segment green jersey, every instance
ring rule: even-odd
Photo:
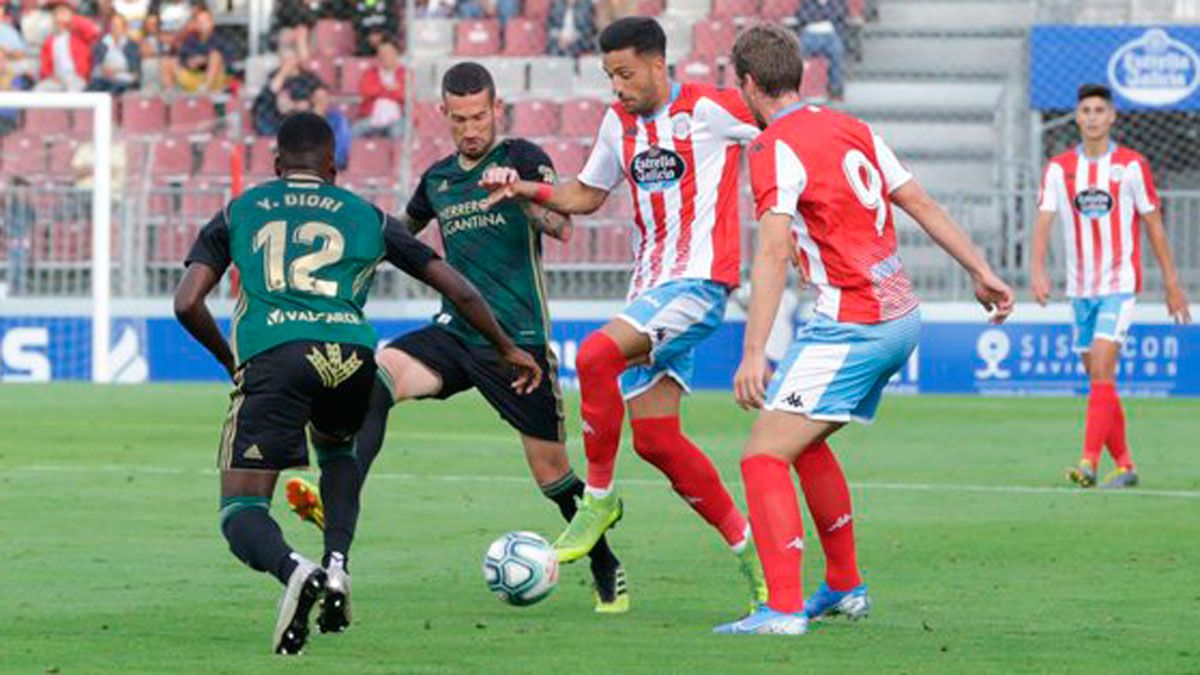
[[[545,297],[540,232],[533,227],[522,203],[508,200],[485,210],[481,204],[488,193],[479,184],[484,172],[495,165],[515,168],[522,179],[551,183],[556,180],[551,160],[539,146],[521,139],[508,139],[500,142],[471,169],[463,169],[457,155],[452,155],[436,163],[425,172],[405,211],[412,220],[422,225],[435,219],[438,223],[447,261],[478,288],[502,327],[520,345],[542,345],[548,341],[549,321]],[[472,346],[488,346],[488,342],[459,315],[453,306],[444,301],[440,312],[433,320]]]
[[[241,289],[231,324],[231,341],[239,364],[282,343],[304,340],[356,344],[374,348],[378,336],[364,317],[363,309],[377,264],[384,258],[411,275],[420,277],[426,264],[438,256],[414,238],[402,224],[359,196],[309,175],[295,174],[255,187],[230,203],[203,228],[184,264],[202,263],[222,274],[231,263],[241,272]]]

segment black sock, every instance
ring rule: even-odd
[[[368,412],[356,437],[356,453],[360,469],[360,483],[365,480],[367,474],[372,464],[381,450],[386,432],[386,425],[389,412],[394,402],[390,391],[380,381],[376,380],[372,393]]]
[[[359,491],[361,487],[359,463],[352,454],[340,454],[325,459],[320,466],[320,490],[325,512],[324,538],[325,550],[324,564],[328,565],[331,554],[336,553],[347,559],[354,535],[359,514]]]
[[[569,522],[574,516],[578,509],[577,500],[583,496],[585,485],[576,475],[573,471],[568,471],[564,476],[551,483],[540,486],[544,495],[557,505],[564,519]],[[593,572],[610,569],[620,564],[615,555],[610,548],[606,538],[602,536],[597,543],[589,553]]]
[[[234,555],[251,568],[257,571],[270,573],[285,584],[298,564],[290,557],[293,551],[287,544],[278,525],[264,508],[252,507],[239,510],[223,520],[221,528]]]

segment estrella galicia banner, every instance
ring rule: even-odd
[[[1075,108],[1078,86],[1087,83],[1107,84],[1112,90],[1117,108],[1125,110],[1194,110],[1200,108],[1200,27],[1168,26],[1091,26],[1043,25],[1034,27],[1030,39],[1030,87],[1032,108],[1044,110],[1066,110]]]

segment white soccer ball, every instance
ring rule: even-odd
[[[489,546],[483,561],[483,574],[488,587],[495,595],[506,603],[518,606],[532,605],[546,598],[555,588],[558,578],[558,563],[556,553],[548,542],[536,533],[525,531],[516,531],[504,534]]]

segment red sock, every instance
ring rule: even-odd
[[[682,433],[678,416],[632,419],[634,448],[642,458],[655,466],[670,479],[673,488],[697,513],[718,530],[728,544],[734,546],[744,541],[747,522],[723,484],[720,476],[709,457]]]
[[[856,557],[852,505],[848,485],[837,459],[825,441],[808,447],[793,464],[799,476],[802,490],[819,536],[826,560],[826,583],[835,591],[849,591],[861,583]]]
[[[1119,406],[1114,383],[1110,381],[1092,381],[1088,402],[1083,459],[1091,463],[1093,467],[1097,466],[1104,445],[1110,434],[1114,419],[1114,408]]]
[[[769,591],[769,606],[776,611],[791,613],[802,611],[804,605],[801,572],[803,549],[803,527],[797,496],[787,460],[769,455],[753,455],[743,459],[741,465],[745,485],[752,531],[761,561]]]
[[[586,483],[589,487],[606,490],[612,486],[616,458],[618,453],[624,412],[624,404],[619,385],[619,377],[626,367],[626,360],[618,344],[602,332],[597,331],[590,334],[580,346],[576,365],[580,386],[585,452],[588,462]]]
[[[1114,387],[1113,396],[1113,418],[1109,434],[1106,440],[1106,445],[1116,465],[1121,468],[1132,470],[1133,464],[1130,451],[1127,444],[1125,418],[1122,405],[1119,397]]]

